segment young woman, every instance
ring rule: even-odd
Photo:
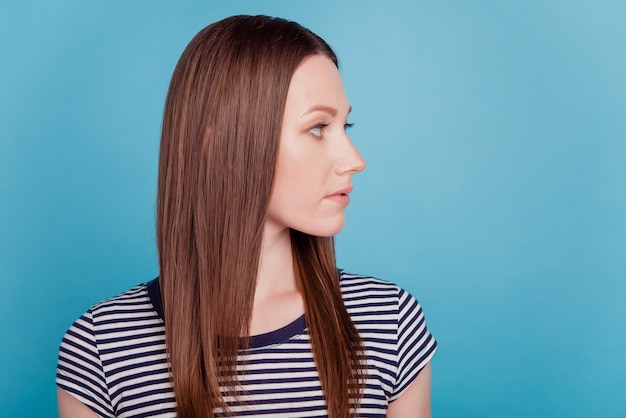
[[[263,16],[234,16],[212,24],[198,33],[185,50],[173,74],[166,101],[161,140],[157,210],[157,239],[161,276],[96,305],[75,322],[62,339],[57,374],[60,417],[176,417],[258,416],[269,417],[430,417],[430,360],[437,345],[426,327],[421,308],[411,295],[391,283],[337,270],[332,237],[342,229],[353,176],[366,165],[346,134],[350,105],[344,91],[333,51],[321,38],[294,22]]]

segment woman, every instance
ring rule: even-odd
[[[342,229],[353,176],[366,166],[345,132],[350,107],[341,82],[335,54],[322,39],[294,22],[263,16],[234,16],[212,24],[198,33],[185,50],[173,74],[166,101],[161,140],[157,210],[157,237],[160,277],[92,307],[67,331],[61,346],[57,375],[60,417],[166,416],[191,417],[233,416],[430,417],[430,360],[437,345],[426,328],[419,304],[409,294],[390,283],[337,270],[332,237]]]

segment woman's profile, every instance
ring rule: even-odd
[[[352,186],[351,177],[364,169],[366,164],[346,134],[351,107],[342,85],[335,54],[324,40],[295,22],[264,16],[234,16],[212,24],[200,31],[185,49],[174,71],[167,95],[163,119],[158,177],[157,234],[159,277],[93,306],[70,327],[61,344],[57,373],[60,417],[212,417],[235,416],[289,417],[430,417],[430,361],[437,344],[427,329],[420,305],[409,293],[389,282],[347,272],[336,267],[333,238],[342,228]]]

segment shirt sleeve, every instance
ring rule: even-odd
[[[95,333],[92,312],[88,311],[75,322],[68,330],[62,340],[59,352],[56,377],[57,386],[67,391],[102,417],[115,417],[98,348],[97,338]]]
[[[397,359],[398,359],[396,380],[393,392],[389,400],[390,402],[398,399],[415,379],[419,373],[428,363],[434,354],[437,347],[437,343],[427,328],[423,312],[420,305],[414,297],[400,288],[399,295],[397,342]]]

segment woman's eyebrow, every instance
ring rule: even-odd
[[[310,108],[302,114],[302,117],[307,115],[316,111],[323,111],[330,114],[330,115],[334,117],[337,115],[338,111],[334,107],[323,105],[315,105]],[[348,110],[348,114],[352,111],[352,107],[350,106]]]

